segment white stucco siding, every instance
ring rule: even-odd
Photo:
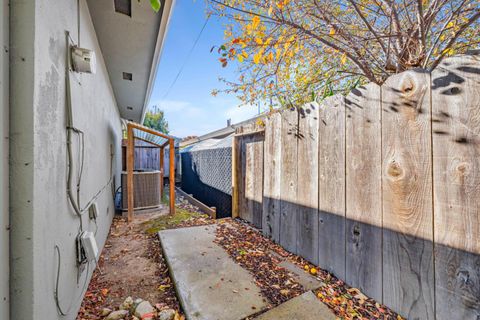
[[[34,55],[35,19],[35,6],[25,2],[15,1],[10,3],[10,72],[9,143],[9,168],[10,248],[10,313],[15,312],[15,317],[28,319],[33,312],[33,281],[28,278],[33,276],[33,193],[33,164],[34,159],[33,138]]]
[[[23,165],[27,172],[19,172],[20,164],[15,164],[16,176],[26,180],[21,186],[30,197],[18,195],[13,197],[13,205],[22,207],[16,211],[20,216],[16,218],[14,227],[19,227],[18,232],[14,230],[12,239],[24,243],[14,245],[21,251],[16,253],[17,260],[11,260],[14,270],[12,292],[12,312],[22,319],[75,319],[83,295],[84,283],[88,281],[95,266],[92,262],[88,271],[84,269],[77,283],[77,272],[75,248],[75,239],[79,231],[79,220],[67,200],[66,90],[65,71],[67,46],[65,32],[69,30],[73,42],[78,43],[77,0],[36,0],[34,5],[34,18],[33,57],[31,75],[34,87],[27,87],[25,94],[34,94],[30,108],[33,131],[27,124],[25,136],[32,130],[33,152],[31,162],[27,159]],[[121,166],[121,126],[120,117],[101,52],[85,0],[80,0],[80,45],[95,51],[97,59],[97,74],[71,74],[71,88],[74,126],[83,131],[85,140],[84,165],[80,196],[82,207],[106,185],[112,176],[118,186]],[[83,229],[95,232],[98,245],[103,248],[114,213],[113,189],[117,186],[108,185],[96,200],[98,211],[97,225],[88,218],[88,214],[83,215]],[[60,305],[69,314],[65,317],[60,316],[55,305],[54,294],[57,272],[58,257],[54,247],[59,246],[61,256],[59,290]],[[80,148],[77,137],[73,135],[73,151],[75,178],[79,167]],[[19,116],[13,128],[18,132],[24,119]],[[23,161],[22,152],[16,153],[16,161]],[[16,17],[24,19],[18,7]],[[24,153],[29,156],[29,149]],[[19,223],[26,223],[24,228]],[[29,202],[26,206],[21,202]]]
[[[9,83],[9,9],[7,0],[0,0],[0,82],[0,258],[0,319],[8,319],[9,315],[9,227],[8,194],[8,127]]]
[[[59,290],[60,303],[65,310],[72,304],[71,314],[66,319],[74,319],[80,303],[85,281],[90,275],[84,271],[77,285],[77,268],[75,260],[75,240],[79,227],[79,220],[70,207],[66,195],[66,118],[65,79],[64,75],[66,46],[65,30],[70,31],[72,39],[83,47],[94,50],[97,57],[97,74],[71,74],[71,83],[73,118],[74,126],[83,131],[85,140],[84,167],[81,184],[80,203],[82,207],[107,185],[112,175],[119,175],[121,156],[120,146],[121,136],[120,119],[114,96],[100,49],[85,1],[80,1],[80,39],[78,39],[76,0],[63,1],[51,0],[38,1],[37,21],[36,52],[36,77],[35,114],[35,199],[36,199],[34,216],[38,234],[35,251],[35,287],[53,293],[55,281],[57,258],[54,249],[55,244],[59,246],[61,254],[61,274]],[[102,248],[114,213],[112,187],[108,185],[96,202],[99,216],[97,220],[98,230],[96,238]],[[34,299],[34,308],[37,319],[55,319],[56,311],[53,295],[37,294]],[[84,230],[96,231],[97,226],[86,214],[83,218]],[[79,170],[79,147],[78,140],[74,138],[74,169]],[[89,273],[96,267],[91,263]],[[115,151],[112,159],[110,150]]]

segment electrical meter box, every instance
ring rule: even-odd
[[[71,49],[71,54],[72,64],[74,71],[82,73],[90,73],[95,74],[96,70],[96,61],[95,52],[91,50],[74,46]]]
[[[88,261],[96,261],[97,259],[98,253],[98,249],[94,234],[95,233],[88,231],[86,231],[81,234],[81,243],[86,257]]]

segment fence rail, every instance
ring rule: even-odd
[[[449,58],[431,73],[416,69],[393,76],[382,86],[372,84],[356,89],[346,97],[338,96],[330,97],[321,104],[313,103],[272,115],[266,119],[264,133],[236,136],[234,170],[238,203],[234,204],[239,216],[251,222],[279,244],[328,270],[373,298],[385,304],[409,319],[480,319],[480,56],[463,55]]]

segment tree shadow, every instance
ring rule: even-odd
[[[375,225],[346,217],[338,213],[334,213],[278,199],[263,197],[263,204],[257,206],[269,209],[262,212],[264,224],[261,232],[291,252],[300,256],[328,271],[351,286],[359,288],[363,293],[388,306],[408,319],[433,319],[434,303],[438,306],[436,319],[480,319],[480,256],[478,252],[469,252],[427,239],[410,235],[408,230],[394,230],[382,227],[382,220]],[[288,218],[282,213],[282,208],[288,208]],[[368,216],[370,212],[364,212],[361,216]],[[286,234],[286,228],[295,229],[290,231]]]

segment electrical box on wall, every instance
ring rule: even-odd
[[[96,70],[96,61],[95,52],[91,50],[74,46],[71,49],[72,64],[74,71],[82,73],[90,73],[95,74]]]
[[[89,218],[93,220],[96,220],[98,216],[98,212],[96,202],[92,203],[88,209],[89,214]]]
[[[89,231],[86,231],[81,234],[81,243],[87,260],[90,261],[96,261],[97,259],[98,253],[98,249],[94,235],[94,233]]]

